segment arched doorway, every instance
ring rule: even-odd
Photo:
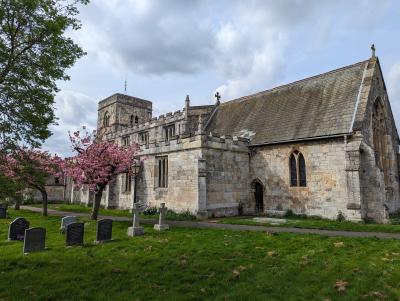
[[[263,187],[261,183],[257,181],[257,182],[254,183],[255,204],[255,212],[258,213],[262,213],[264,209],[263,196],[264,191]]]

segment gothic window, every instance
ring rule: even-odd
[[[108,112],[105,112],[103,119],[103,125],[104,127],[108,127],[110,124],[110,116]]]
[[[138,116],[135,116],[135,124],[138,124],[139,123],[139,119]]]
[[[306,177],[306,169],[304,156],[298,151],[296,149],[290,156],[289,160],[290,182],[290,186],[295,187],[305,187],[307,186]]]
[[[125,175],[124,180],[125,178],[124,185],[124,192],[129,192],[131,191],[132,177],[130,173],[125,173]]]
[[[174,124],[164,127],[164,135],[165,141],[169,141],[171,138],[175,136],[175,124]]]
[[[134,116],[132,115],[130,115],[130,126],[133,126],[134,120]]]
[[[162,156],[164,157],[159,157],[157,158],[158,164],[158,187],[162,187],[164,188],[168,187],[168,157],[166,156]]]
[[[386,131],[387,133],[386,127],[384,109],[381,100],[377,99],[374,105],[372,115],[373,140],[373,144],[374,148],[376,162],[378,167],[384,172],[385,180],[387,182],[387,172],[385,162],[386,145],[385,141]]]

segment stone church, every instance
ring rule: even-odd
[[[213,217],[243,214],[281,214],[289,209],[298,214],[314,215],[334,219],[341,213],[349,220],[373,219],[378,222],[385,222],[389,214],[400,210],[399,179],[399,139],[378,57],[374,54],[368,60],[251,95],[225,102],[220,102],[218,93],[215,105],[192,106],[187,95],[183,110],[152,117],[152,102],[123,94],[115,94],[99,102],[98,109],[98,126],[110,127],[106,138],[122,145],[140,143],[140,157],[145,158],[141,171],[137,179],[137,198],[149,206],[157,206],[162,202],[175,211],[188,211],[203,217]],[[133,201],[133,178],[122,173],[116,182],[104,192],[102,203],[105,207],[131,208]],[[92,197],[87,190],[74,191],[70,182],[66,187],[66,198],[72,202],[91,203]]]

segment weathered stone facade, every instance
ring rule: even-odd
[[[137,180],[137,198],[152,207],[166,202],[167,207],[176,211],[189,211],[204,217],[244,214],[280,214],[289,209],[297,213],[320,216],[335,219],[340,213],[350,220],[373,219],[379,222],[386,222],[388,213],[400,210],[398,149],[399,141],[378,59],[374,55],[371,59],[317,76],[236,100],[207,106],[191,106],[188,96],[183,110],[153,118],[151,114],[152,102],[125,95],[115,94],[99,103],[99,127],[106,123],[110,128],[106,138],[122,145],[138,143],[141,149],[139,156],[145,158],[142,170]],[[123,173],[103,194],[102,204],[107,207],[132,208],[134,183]],[[91,203],[94,199],[86,189],[75,191],[69,182],[66,195],[71,202]]]

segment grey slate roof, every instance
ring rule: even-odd
[[[224,135],[243,136],[251,139],[251,144],[264,144],[280,142],[348,133],[350,128],[365,67],[368,61],[364,61],[359,63],[285,85],[230,101],[221,104],[207,127],[206,131]]]

